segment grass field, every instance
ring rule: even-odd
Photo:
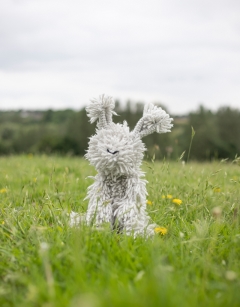
[[[112,233],[107,224],[101,232],[85,226],[71,229],[68,225],[68,213],[72,210],[79,212],[86,212],[87,202],[83,200],[86,194],[86,190],[92,181],[86,177],[96,172],[81,158],[40,157],[30,156],[0,158],[0,240],[0,307],[11,306],[23,307],[32,306],[59,307],[63,306],[78,307],[121,306],[178,306],[240,306],[240,225],[239,221],[240,195],[240,168],[237,164],[225,163],[201,164],[191,163],[184,165],[180,163],[143,163],[148,181],[148,211],[153,221],[163,230],[152,239],[134,238]]]

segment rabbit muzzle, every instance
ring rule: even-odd
[[[107,152],[113,155],[117,154],[118,153],[120,152],[118,151],[112,151],[108,149],[107,148]]]

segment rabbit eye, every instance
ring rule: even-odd
[[[120,151],[115,151],[113,152],[108,149],[107,148],[107,152],[113,154],[113,155],[119,152]]]

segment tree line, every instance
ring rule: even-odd
[[[83,156],[87,150],[89,138],[95,131],[95,125],[90,124],[84,108],[78,111],[68,109],[55,111],[51,110],[41,111],[27,111],[23,110],[15,111],[0,111],[0,155],[18,154],[27,153],[66,154]],[[185,151],[183,159],[187,159],[190,144],[192,139],[190,156],[192,160],[232,159],[236,156],[240,154],[240,110],[227,107],[223,107],[214,112],[201,106],[196,111],[190,113],[185,116],[172,116],[174,119],[174,126],[171,133],[162,134],[160,135],[156,133],[148,136],[143,139],[148,150],[146,154],[146,158],[167,159],[179,159]],[[142,117],[143,107],[142,103],[133,104],[129,101],[124,109],[117,100],[115,109],[119,116],[114,116],[114,122],[120,122],[127,121],[131,129],[133,129],[138,120]],[[195,131],[194,138],[192,132]]]

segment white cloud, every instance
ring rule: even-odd
[[[0,108],[58,108],[70,107],[79,108],[86,104],[89,99],[100,94],[105,93],[124,100],[129,99],[145,101],[162,101],[174,113],[181,113],[195,109],[200,102],[212,108],[228,103],[235,107],[240,105],[240,23],[239,19],[240,5],[238,1],[189,1],[179,0],[162,1],[158,0],[138,1],[114,1],[70,0],[58,1],[54,0],[34,1],[0,1],[0,84]]]

